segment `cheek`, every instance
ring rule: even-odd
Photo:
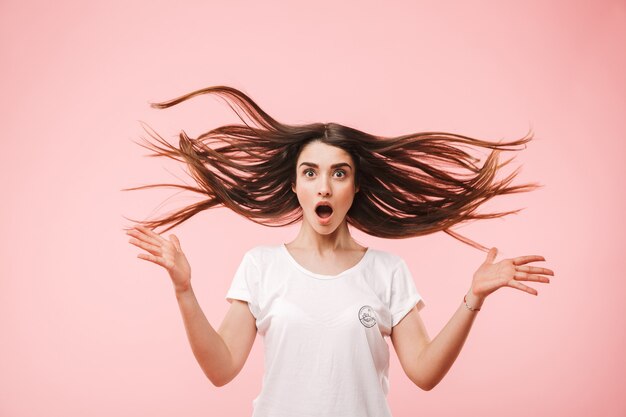
[[[350,206],[354,198],[355,193],[352,185],[350,185],[341,190],[340,194],[336,196],[340,199],[342,205]]]
[[[299,203],[300,201],[301,206],[305,206],[309,204],[313,201],[314,201],[314,193],[304,184],[299,184],[298,186],[294,187],[295,192],[297,196]]]

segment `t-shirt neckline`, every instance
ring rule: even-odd
[[[287,248],[285,243],[281,243],[280,247],[292,264],[298,269],[306,274],[318,279],[329,280],[335,279],[340,277],[348,273],[358,269],[364,264],[365,260],[370,252],[369,246],[359,261],[353,266],[335,275],[328,275],[316,273],[309,270],[305,268],[300,264],[296,260],[291,254]]]

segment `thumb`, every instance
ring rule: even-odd
[[[498,251],[499,250],[495,247],[492,247],[489,251],[487,255],[487,257],[485,263],[493,263],[497,255]]]
[[[177,249],[177,250],[182,251],[181,247],[180,242],[177,237],[173,234],[169,235],[170,239],[173,243]]]

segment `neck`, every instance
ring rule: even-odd
[[[322,234],[318,232],[305,220],[303,220],[299,233],[295,239],[288,245],[314,252],[321,255],[331,252],[346,250],[353,250],[359,247],[350,234],[347,223],[344,219],[340,226],[332,232],[328,234]]]

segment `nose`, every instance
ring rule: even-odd
[[[322,196],[330,196],[331,194],[331,190],[330,181],[327,176],[324,176],[320,179],[318,189],[318,194]]]

